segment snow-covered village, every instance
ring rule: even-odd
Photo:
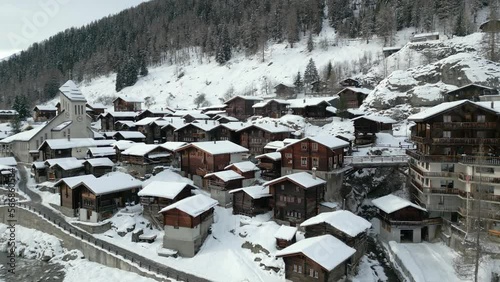
[[[41,1],[34,5],[8,0],[0,5],[0,37],[11,43],[0,46],[0,281],[106,282],[147,281],[335,281],[374,282],[500,281],[500,6],[497,0],[312,0],[268,1],[214,0]],[[17,27],[14,19],[25,18]]]

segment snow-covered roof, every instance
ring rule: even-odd
[[[428,33],[424,33],[416,34],[412,37],[415,38],[427,37],[432,36],[438,36],[439,34],[439,32],[432,32]]]
[[[61,158],[45,160],[49,167],[51,167],[57,165],[63,169],[64,170],[70,170],[79,168],[83,168],[83,160],[79,160],[74,157],[70,157],[66,158]]]
[[[397,122],[393,119],[388,117],[383,116],[371,115],[366,115],[358,117],[351,119],[354,121],[360,119],[365,119],[380,123],[391,124],[395,123]]]
[[[130,147],[122,152],[122,156],[123,155],[144,156],[151,152],[161,146],[160,145],[154,144],[152,144],[136,143],[135,145]]]
[[[347,109],[347,112],[353,115],[363,115],[366,113],[362,110],[358,109]]]
[[[452,109],[459,106],[469,103],[469,104],[473,104],[486,110],[493,111],[500,115],[500,103],[493,102],[493,106],[491,108],[492,102],[475,102],[468,100],[461,100],[457,101],[449,102],[442,103],[433,107],[424,110],[416,114],[409,116],[408,119],[410,121],[414,121],[416,122],[423,121],[434,116]]]
[[[263,99],[263,98],[255,96],[248,96],[238,95],[236,96],[235,96],[231,98],[226,101],[225,100],[225,104],[229,103],[229,102],[238,98],[239,98],[246,100],[257,101],[262,101]]]
[[[162,123],[162,129],[169,126],[173,127],[175,129],[179,128],[185,125],[186,123],[184,119],[180,117],[168,117],[164,120],[168,122],[164,124],[163,123],[162,121],[161,125]],[[154,121],[158,123],[160,121]]]
[[[364,232],[371,227],[371,223],[365,219],[346,210],[337,210],[339,211],[328,212],[324,212],[317,215],[313,217],[308,219],[299,225],[304,226],[309,226],[324,223],[328,224],[338,230],[350,236],[350,237],[354,237],[363,232]]]
[[[383,51],[392,51],[399,50],[403,47],[397,46],[391,46],[389,47],[383,47]]]
[[[281,225],[274,235],[275,238],[278,239],[282,240],[291,241],[294,237],[297,231],[297,227],[287,226],[285,225]]]
[[[136,126],[140,126],[147,125],[157,120],[162,119],[161,117],[146,117],[148,118],[144,118],[134,123]]]
[[[178,131],[184,128],[189,126],[193,126],[198,128],[206,132],[213,130],[213,129],[219,125],[219,123],[218,121],[210,120],[201,120],[197,121],[194,121],[190,123],[186,124],[177,128],[176,131]]]
[[[475,87],[482,88],[490,90],[495,90],[494,88],[478,84],[474,83],[470,83],[470,84],[465,85],[454,90],[452,90],[446,93],[447,94],[453,93],[464,89],[470,87],[474,86]]]
[[[427,210],[407,200],[392,194],[390,194],[385,196],[372,200],[372,204],[381,210],[388,214],[392,213],[399,210],[410,206],[419,209],[423,211]]]
[[[272,196],[269,192],[269,187],[259,186],[261,185],[255,185],[257,186],[252,186],[235,189],[229,191],[230,194],[242,191],[247,194],[252,198],[254,199],[258,199],[266,197],[270,197]]]
[[[223,171],[220,171],[206,174],[204,177],[204,178],[208,178],[212,176],[216,177],[220,179],[225,182],[231,181],[233,180],[244,179],[244,177],[236,172],[232,170],[227,170]]]
[[[221,141],[194,142],[181,147],[175,151],[181,151],[190,147],[194,147],[204,151],[212,155],[226,154],[241,153],[247,153],[248,149],[241,146],[230,141],[225,140]]]
[[[280,257],[297,254],[302,254],[317,263],[323,268],[328,271],[332,270],[343,262],[350,258],[356,251],[356,250],[348,246],[340,240],[329,234],[325,235],[308,238],[301,240],[282,250],[276,252],[276,257]]]
[[[290,104],[287,100],[281,99],[269,99],[271,100],[267,100],[260,102],[257,103],[252,106],[254,108],[260,108],[264,107],[268,104],[273,101],[280,104],[288,105]]]
[[[41,149],[45,144],[54,150],[62,149],[66,149],[86,147],[108,146],[116,141],[112,140],[95,140],[91,138],[72,138],[69,140],[63,138],[61,139],[50,139],[46,140],[40,145],[39,149]]]
[[[219,203],[215,200],[202,194],[197,194],[199,195],[192,196],[181,200],[177,202],[162,209],[159,213],[162,213],[173,209],[177,209],[186,213],[193,217],[196,217],[209,210]]]
[[[116,135],[117,132],[115,131],[108,131],[106,132],[101,132],[102,135],[108,138],[112,138],[115,134]]]
[[[0,116],[3,115],[16,115],[19,113],[15,110],[0,110]]]
[[[295,142],[289,144],[277,150],[277,151],[281,151],[290,146],[296,143],[301,142],[307,140],[321,144],[327,147],[332,150],[336,149],[341,148],[349,147],[349,143],[339,138],[329,135],[321,135],[323,136],[306,137]]]
[[[82,182],[83,186],[84,185],[96,195],[102,195],[117,192],[128,190],[135,188],[140,188],[142,183],[141,181],[136,179],[130,175],[120,172],[113,172],[104,175],[98,178],[87,180]]]
[[[92,154],[93,157],[100,157],[114,155],[117,153],[113,147],[92,147],[87,150]]]
[[[45,105],[36,105],[33,109],[33,111],[37,110],[42,111],[57,111],[57,107],[53,106]]]
[[[93,167],[107,166],[111,167],[115,165],[114,164],[109,158],[104,157],[100,158],[87,159],[84,163],[88,163]]]
[[[202,107],[200,107],[199,110],[205,110],[220,109],[225,108],[228,106],[225,104],[215,104],[217,105],[213,105]]]
[[[337,108],[336,108],[332,106],[327,106],[325,110],[331,113],[336,114],[337,112]]]
[[[44,161],[36,161],[32,163],[32,167],[34,167],[36,169],[42,169],[46,168],[46,165]]]
[[[153,197],[157,197],[170,199],[174,199],[182,190],[186,188],[186,186],[190,186],[188,183],[178,182],[152,181],[147,185],[140,191],[139,190],[138,196]]]
[[[326,184],[326,181],[318,177],[314,178],[313,175],[310,174],[306,172],[299,172],[297,173],[289,174],[267,182],[262,185],[267,186],[277,183],[278,183],[284,180],[288,180],[307,189],[318,185]]]
[[[63,183],[64,183],[71,189],[72,189],[81,183],[85,181],[93,180],[97,178],[93,175],[91,174],[89,175],[84,175],[71,177],[63,178],[56,182],[54,186],[58,186]]]
[[[220,114],[226,113],[226,111],[224,110],[210,110],[205,112],[204,113],[204,114],[209,116],[210,115],[215,115],[213,116]]]
[[[229,121],[230,122],[239,122],[239,121],[236,117],[228,116],[223,115],[225,116],[218,115],[217,119],[215,120],[225,119]]]
[[[220,126],[224,127],[232,131],[237,131],[245,127],[245,123],[241,122],[230,122],[226,123],[223,123],[218,126]]]
[[[173,152],[174,151],[181,147],[189,143],[184,142],[180,142],[168,141],[166,142],[160,145],[160,146],[168,150]]]
[[[87,105],[93,109],[107,109],[108,107],[101,103],[91,103],[93,104],[89,104]]]
[[[0,165],[9,166],[17,166],[17,162],[14,157],[3,157],[1,158],[0,159]]]
[[[258,159],[264,158],[268,158],[275,161],[281,160],[281,153],[279,152],[270,152],[272,153],[268,153],[256,156],[255,158]]]
[[[250,161],[243,161],[241,162],[233,163],[225,167],[224,169],[231,169],[229,168],[234,167],[236,168],[242,172],[245,173],[245,172],[256,171],[260,170],[255,164]]]
[[[197,112],[191,112],[193,113],[189,113],[181,117],[186,118],[188,116],[189,116],[195,119],[210,119],[210,117],[208,115]]]
[[[248,124],[242,128],[237,131],[242,131],[252,127],[254,127],[258,128],[267,132],[274,133],[294,132],[295,130],[286,126],[282,125],[277,122],[270,123],[266,122],[267,123],[254,123]]]
[[[123,118],[127,117],[130,118],[134,118],[137,114],[136,112],[130,111],[120,111],[116,112],[108,112],[101,114],[101,116],[105,116],[109,115],[116,118]]]
[[[59,88],[59,91],[70,100],[73,101],[78,101],[85,102],[87,101],[80,90],[72,80],[69,80]]]
[[[60,131],[64,129],[68,126],[72,124],[72,122],[70,119],[69,121],[65,121],[61,123],[53,128],[52,127],[52,131]]]
[[[284,147],[285,145],[286,144],[282,141],[272,141],[268,143],[267,143],[264,148],[265,149],[273,150],[277,150]]]
[[[46,123],[43,124],[38,126],[30,130],[21,132],[10,136],[0,140],[0,144],[1,143],[5,144],[17,141],[29,141],[35,136],[45,127]]]
[[[327,103],[329,106],[330,104],[326,98],[322,97],[310,97],[306,98],[292,99],[286,101],[289,103],[289,108],[304,108],[308,106],[316,106],[322,103]]]
[[[115,124],[124,125],[125,125],[130,128],[136,126],[135,122],[130,120],[119,120],[115,122]],[[117,133],[116,131],[115,135]]]
[[[144,101],[140,99],[140,98],[124,96],[120,96],[116,98],[113,100],[113,104],[116,100],[121,99],[126,102],[131,103],[141,103]]]
[[[371,89],[356,87],[346,87],[337,94],[339,94],[346,90],[350,90],[356,93],[361,93],[367,95],[372,91]]]
[[[118,134],[122,136],[123,138],[128,139],[143,139],[145,138],[144,134],[138,131],[119,131],[115,134]]]

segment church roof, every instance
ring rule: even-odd
[[[64,95],[70,100],[73,101],[85,102],[87,101],[80,90],[72,80],[68,80],[65,84],[60,87],[59,90]]]

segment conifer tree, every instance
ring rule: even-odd
[[[312,58],[309,61],[309,62],[304,73],[304,85],[309,85],[314,82],[319,80],[319,76],[318,71]]]
[[[312,36],[312,31],[309,35],[307,43],[307,48],[308,52],[312,52],[314,49],[314,44]]]
[[[303,83],[301,75],[301,73],[299,70],[294,80],[294,86],[296,87],[296,91],[299,92],[301,92],[303,88]]]
[[[29,103],[29,102],[26,96],[24,95],[19,95],[15,97],[13,106],[11,107],[18,112],[18,116],[20,120],[24,120],[26,117],[30,116]]]

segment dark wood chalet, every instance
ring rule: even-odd
[[[19,114],[18,113],[16,110],[0,110],[0,122],[5,123],[13,121],[17,118]]]
[[[166,118],[167,123],[163,125],[162,125],[160,133],[163,141],[176,141],[179,139],[178,138],[176,130],[184,126],[185,126],[186,123],[184,119],[180,117],[168,117],[170,118]]]
[[[112,172],[114,164],[110,159],[105,157],[101,157],[101,158],[92,159],[88,159],[83,163],[85,170],[85,174],[91,174],[97,177],[99,177],[106,174],[110,172]]]
[[[350,271],[349,265],[351,256],[356,251],[331,235],[324,235],[316,237],[308,238],[301,240],[290,246],[276,253],[276,257],[282,257],[285,263],[285,278],[289,281],[311,282],[316,281],[338,281],[343,279]]]
[[[295,91],[295,87],[286,85],[281,83],[274,87],[276,97],[282,99],[292,99],[296,98],[297,94]]]
[[[239,120],[237,118],[225,115],[227,114],[225,112],[222,116],[222,114],[217,115],[212,118],[213,120],[217,120],[218,122],[222,124],[227,123],[239,122]]]
[[[143,102],[141,99],[129,97],[123,96],[125,97],[118,97],[113,101],[114,109],[115,112],[134,112],[141,111],[141,103]]]
[[[140,132],[136,131],[117,131],[113,138],[118,141],[122,140],[126,140],[136,142],[144,142],[146,138],[144,134]]]
[[[328,83],[324,81],[318,80],[311,83],[311,91],[315,93],[316,94],[323,95],[327,96],[333,94],[330,92],[332,92],[330,88]]]
[[[251,154],[258,155],[263,154],[265,145],[272,141],[281,140],[291,137],[291,134],[294,130],[286,126],[273,122],[275,123],[257,123],[249,125],[237,131],[240,135],[240,145],[246,148],[248,148]]]
[[[479,101],[481,96],[494,95],[498,95],[497,89],[481,85],[475,84],[471,84],[464,86],[457,89],[449,92],[445,94],[445,101],[449,102],[467,99],[473,101]]]
[[[297,99],[292,100],[288,100],[289,103],[288,108],[294,115],[298,115],[303,117],[310,118],[321,119],[333,116],[333,108],[330,102],[326,101],[326,98],[316,97],[311,98]]]
[[[257,172],[261,170],[252,162],[250,161],[242,161],[244,162],[239,162],[233,163],[229,165],[224,168],[226,170],[232,170],[236,172],[242,176],[246,179],[255,179],[257,175]]]
[[[32,173],[34,176],[36,182],[39,183],[44,182],[48,180],[48,167],[45,163],[44,161],[36,161],[32,163]]]
[[[134,121],[126,120],[119,120],[117,121],[116,121],[114,126],[114,130],[121,131],[136,131],[136,126]]]
[[[177,135],[177,141],[182,142],[194,142],[209,141],[213,140],[212,130],[220,124],[216,121],[210,120],[197,120],[197,121],[187,124],[174,131]]]
[[[498,19],[492,19],[482,23],[479,27],[479,29],[483,32],[493,33],[497,33],[500,32],[500,20]]]
[[[48,176],[47,175],[48,180],[56,180],[68,177],[76,176],[85,174],[85,172],[82,159],[81,161],[73,157],[68,157],[70,158],[66,158],[50,159],[45,161],[45,164],[48,168],[47,172]]]
[[[257,165],[261,170],[261,177],[265,180],[271,180],[276,178],[281,177],[281,152],[272,152],[256,156],[256,159],[259,161]]]
[[[161,215],[160,210],[178,201],[186,198],[192,196],[192,190],[197,189],[194,186],[186,183],[180,182],[153,181],[144,186],[144,187],[138,194],[140,197],[144,212],[155,217],[161,222],[163,222]]]
[[[64,178],[56,182],[54,186],[59,188],[60,193],[60,210],[64,215],[72,217],[78,217],[79,208],[82,206],[81,201],[81,188],[84,187],[80,184],[85,181],[95,181],[95,175],[83,175],[79,176]]]
[[[343,103],[345,104],[345,108],[359,108],[363,102],[366,97],[367,97],[371,90],[364,88],[347,87],[336,94],[339,96],[339,102],[337,103]]]
[[[276,240],[276,245],[277,249],[283,249],[295,243],[296,239],[297,227],[294,227],[285,225],[281,225],[274,235],[274,236]]]
[[[195,121],[199,121],[208,120],[211,118],[208,115],[200,113],[201,112],[193,112],[183,115],[182,118],[187,122],[185,123],[190,123]]]
[[[165,233],[164,238],[163,247],[168,249],[175,250],[183,257],[193,257],[198,252],[209,233],[210,228],[213,221],[214,207],[218,202],[204,195],[200,194],[183,199],[164,208],[160,211],[163,216],[163,222]]]
[[[105,146],[107,147],[93,147],[89,148],[86,155],[88,159],[99,158],[107,158],[116,163],[117,159],[116,151],[113,147],[109,146]]]
[[[317,136],[313,137],[307,137],[286,146],[278,150],[281,154],[281,167],[286,170],[297,170],[310,171],[314,168],[319,172],[329,172],[343,167],[344,163],[344,152],[349,146],[348,142],[332,136]]]
[[[172,110],[161,108],[163,109],[147,109],[137,114],[137,120],[139,121],[145,118],[149,118],[158,117],[158,118],[162,117],[166,117],[170,116],[173,112]]]
[[[205,187],[209,190],[212,198],[218,201],[220,206],[226,206],[230,205],[232,201],[232,196],[228,193],[232,190],[243,186],[242,179],[243,181],[244,177],[232,170],[226,170],[224,171],[219,171],[205,174],[204,178],[207,182]]]
[[[56,116],[57,114],[57,108],[54,106],[44,106],[38,105],[34,107],[33,112],[33,117],[35,122],[41,122],[50,120]]]
[[[354,248],[356,252],[351,259],[351,265],[354,266],[358,264],[360,260],[366,252],[367,236],[367,230],[371,227],[371,223],[347,210],[337,210],[339,211],[328,212],[324,212],[303,222],[300,226],[305,228],[306,234],[305,233],[306,238],[328,234],[332,235],[343,242],[350,247]]]
[[[300,172],[283,176],[279,178],[265,183],[264,186],[269,186],[270,192],[273,196],[274,203],[272,203],[274,210],[274,218],[278,223],[282,223],[293,226],[297,226],[305,220],[311,217],[316,216],[319,212],[319,204],[323,201],[326,181],[306,172]]]
[[[269,188],[262,186],[250,186],[248,187],[240,188],[232,190],[228,193],[232,194],[233,214],[240,214],[250,216],[256,216],[254,215],[265,213],[271,210],[270,204],[270,200],[272,196],[269,192]]]
[[[136,117],[136,113],[134,112],[107,112],[103,114],[102,114],[97,118],[101,120],[101,131],[115,131],[115,123],[118,121],[130,121],[134,122]]]
[[[121,161],[128,166],[131,171],[132,172],[140,177],[153,172],[154,167],[159,166],[163,166],[170,165],[172,161],[172,156],[171,151],[164,147],[160,145],[152,144],[137,144],[121,152],[120,157]]]
[[[211,133],[213,140],[225,140],[230,141],[234,143],[239,143],[240,141],[240,135],[237,131],[244,127],[243,123],[239,122],[230,122],[226,123],[223,123],[215,127],[211,130]]]
[[[351,78],[347,78],[339,82],[340,85],[344,87],[360,87],[360,85],[361,85],[359,80],[356,80]]]
[[[375,142],[376,138],[376,133],[383,132],[392,134],[392,124],[396,123],[396,121],[388,117],[380,116],[373,116],[363,116],[352,119],[354,123],[355,133],[355,143],[359,145],[369,144]]]
[[[263,100],[262,98],[254,96],[236,96],[224,102],[227,106],[226,108],[226,112],[229,116],[233,116],[239,120],[245,120],[254,114],[253,105]]]
[[[92,121],[97,121],[99,116],[105,112],[105,111],[108,107],[102,104],[98,103],[93,103],[95,104],[87,104],[87,113],[92,119]]]
[[[285,100],[272,99],[270,100],[269,100],[257,103],[253,106],[254,111],[254,115],[259,116],[275,118],[279,118],[288,113],[288,107],[289,103]]]

